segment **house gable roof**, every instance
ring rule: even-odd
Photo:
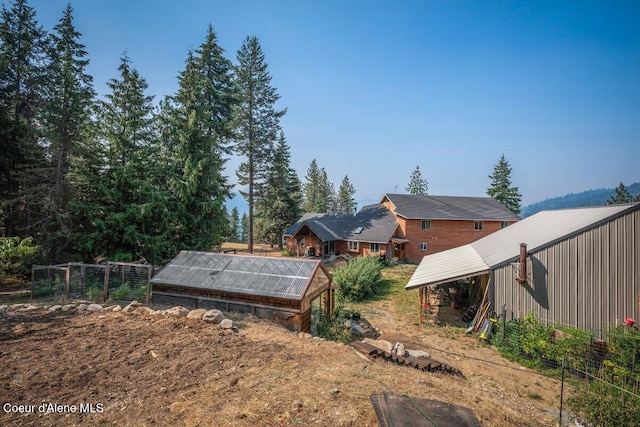
[[[307,214],[285,232],[285,236],[293,236],[306,226],[317,236],[324,241],[346,240],[363,242],[388,243],[398,227],[394,214],[381,204],[364,206],[355,216],[349,215]],[[357,228],[361,228],[360,232],[356,232]]]
[[[383,197],[382,202],[389,201],[394,207],[394,213],[407,219],[467,220],[483,220],[516,221],[522,219],[491,197],[434,196],[430,195],[398,194],[387,194]]]
[[[640,203],[622,205],[543,211],[469,244],[424,257],[418,267],[405,287],[407,290],[428,285],[435,285],[471,275],[480,274],[518,258],[520,243],[526,243],[528,252],[533,252],[565,239],[632,211],[640,209]]]

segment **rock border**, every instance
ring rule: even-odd
[[[113,305],[82,302],[65,304],[43,305],[37,305],[29,303],[6,304],[0,305],[0,314],[17,313],[35,311],[47,312],[66,311],[71,311],[91,313],[96,312],[116,312],[142,314],[147,315],[184,317],[190,319],[199,320],[216,325],[223,330],[229,330],[234,332],[238,332],[238,328],[231,319],[226,318],[224,314],[221,310],[213,309],[203,309],[199,308],[193,309],[178,305],[168,309],[155,310],[134,300],[124,307],[119,304],[111,304]]]

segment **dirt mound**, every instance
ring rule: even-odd
[[[282,425],[373,426],[377,424],[369,395],[385,392],[439,400],[471,408],[485,426],[548,426],[556,421],[545,412],[555,405],[556,381],[508,367],[452,357],[443,361],[463,370],[465,378],[423,372],[378,360],[366,360],[353,349],[341,344],[298,336],[266,321],[244,316],[229,314],[239,328],[239,333],[223,330],[205,322],[191,319],[130,313],[78,312],[47,312],[36,310],[29,312],[0,314],[0,403],[5,405],[0,414],[0,425],[198,425],[273,426]],[[468,343],[450,340],[449,344],[470,350]],[[20,404],[23,410],[33,406],[34,413],[19,413]],[[42,407],[50,413],[38,411],[43,403],[60,405]],[[549,400],[543,390],[552,390]]]

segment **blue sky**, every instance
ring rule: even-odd
[[[228,58],[235,62],[235,55],[247,34],[259,37],[280,99],[279,106],[289,110],[281,122],[292,152],[292,163],[302,180],[314,157],[337,187],[346,174],[355,188],[359,205],[376,202],[387,192],[403,192],[416,165],[428,181],[430,195],[485,196],[494,165],[503,153],[513,168],[512,183],[520,188],[524,205],[571,192],[640,182],[640,1],[403,1],[293,0],[289,1],[227,0],[170,1],[160,0],[72,0],[76,26],[89,53],[90,71],[98,94],[108,93],[104,82],[116,76],[120,58],[125,51],[149,85],[149,93],[159,100],[177,90],[177,75],[183,69],[188,50],[200,46],[211,23]],[[57,23],[68,0],[28,0],[37,11],[37,19],[48,31]],[[228,176],[234,181],[238,159],[230,159]]]

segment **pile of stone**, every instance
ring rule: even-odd
[[[35,311],[38,310],[42,312],[70,311],[85,312],[117,312],[156,315],[183,317],[199,320],[218,325],[222,329],[231,330],[237,333],[238,329],[234,324],[232,320],[225,317],[222,311],[215,309],[208,310],[204,309],[191,309],[181,306],[175,306],[169,309],[155,310],[136,301],[133,301],[123,308],[121,305],[104,305],[93,303],[77,303],[49,305],[36,305],[28,303],[24,303],[8,305],[0,305],[0,313],[14,313]]]

